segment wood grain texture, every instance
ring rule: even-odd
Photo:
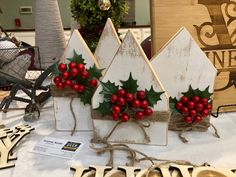
[[[119,47],[121,43],[116,31],[112,22],[110,18],[108,18],[102,33],[100,38],[96,49],[94,55],[98,62],[101,68],[103,68],[107,69],[111,63],[113,58]]]
[[[188,91],[190,85],[195,89],[205,90],[209,85],[209,91],[213,92],[214,88],[214,84],[217,71],[210,61],[208,59],[204,53],[199,47],[190,34],[185,28],[182,28],[161,50],[159,53],[152,58],[151,63],[156,72],[164,86],[169,96],[179,98],[183,95],[180,93]]]
[[[153,39],[152,38],[155,48],[154,52],[158,53],[161,49],[178,30],[182,27],[186,28],[201,48],[205,51],[209,49],[213,52],[217,52],[219,56],[217,56],[211,53],[208,57],[217,69],[218,73],[215,83],[214,101],[213,112],[215,112],[218,106],[226,104],[236,104],[236,68],[235,55],[234,51],[231,56],[228,52],[235,49],[236,41],[236,25],[235,14],[236,0],[225,0],[221,1],[215,0],[192,0],[174,1],[156,0],[156,6],[150,8],[156,9],[151,16],[152,17],[151,22],[154,21],[152,25],[152,29],[156,35]],[[220,110],[221,112],[236,111],[236,107],[228,107]],[[225,56],[222,55],[223,52]]]
[[[111,64],[107,70],[103,78],[102,77],[102,82],[110,81],[120,85],[120,80],[127,80],[131,72],[133,77],[133,78],[138,80],[137,83],[140,90],[150,89],[151,86],[153,86],[154,90],[158,92],[165,91],[162,85],[152,67],[141,48],[134,37],[133,33],[130,30],[126,35]],[[137,125],[130,122],[126,122],[128,123],[121,124],[108,140],[112,142],[122,142],[135,143],[148,144],[144,137],[144,135]],[[161,123],[157,121],[158,122],[151,123],[150,127],[146,129],[146,131],[150,137],[151,140],[149,144],[158,145],[167,145],[167,131],[168,123],[166,122]],[[95,119],[97,120],[93,120],[94,128],[96,136],[102,138],[108,134],[117,123],[112,120],[99,120]],[[165,93],[161,95],[161,100],[154,106],[153,111],[169,111],[168,95]],[[97,89],[92,99],[92,105],[93,109],[97,108],[102,101],[103,103],[103,97],[99,94],[102,89],[101,84]]]

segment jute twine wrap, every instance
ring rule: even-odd
[[[72,137],[75,131],[76,131],[77,123],[77,119],[75,115],[75,113],[73,109],[73,102],[74,98],[78,98],[79,96],[80,95],[71,89],[69,88],[60,89],[62,90],[57,89],[55,85],[51,85],[50,88],[51,86],[51,95],[55,97],[69,97],[71,98],[70,103],[70,111],[71,111],[74,122],[74,123],[73,127],[71,131],[71,135]]]
[[[65,88],[58,90],[60,89],[57,89],[55,85],[52,85],[50,86],[51,90],[51,95],[55,97],[72,97],[74,98],[79,97],[79,94],[74,91],[70,88]]]
[[[215,126],[210,123],[210,116],[209,116],[205,118],[200,122],[199,123],[195,123],[191,124],[184,122],[184,119],[182,115],[176,114],[171,114],[171,118],[169,124],[169,130],[178,131],[179,131],[179,138],[180,138],[182,142],[187,143],[188,141],[182,134],[187,131],[196,131],[203,132],[207,131],[210,126],[214,129],[215,136],[218,138],[220,138],[220,137]]]
[[[152,116],[151,116],[146,119],[142,121],[139,121],[135,119],[128,120],[137,125],[143,133],[145,142],[148,143],[150,142],[150,138],[148,134],[146,133],[146,129],[150,127],[150,122],[168,122],[170,117],[170,113],[168,112],[161,112],[155,111],[157,112],[153,112]],[[125,124],[127,122],[119,121],[115,124],[115,126],[111,128],[110,132],[104,137],[99,137],[97,133],[98,132],[94,132],[94,136],[92,140],[90,141],[93,143],[105,143],[105,145],[108,141],[108,140],[115,131],[121,124]],[[113,121],[111,116],[102,116],[99,112],[95,110],[91,110],[91,113],[92,119],[99,120],[108,120]]]
[[[104,143],[104,145],[102,148],[101,146],[97,147],[93,144],[92,143],[90,147],[94,150],[95,150],[98,155],[101,155],[107,152],[109,152],[109,157],[108,161],[107,166],[114,166],[114,155],[115,151],[122,151],[127,153],[128,154],[127,159],[130,161],[125,164],[127,166],[135,166],[135,163],[139,163],[142,161],[148,161],[153,165],[148,169],[147,174],[148,174],[152,171],[161,166],[166,165],[172,164],[185,165],[190,165],[194,167],[205,166],[209,166],[209,164],[205,163],[202,165],[196,165],[191,163],[187,161],[181,160],[173,160],[173,161],[165,159],[160,159],[155,157],[149,156],[146,154],[138,150],[132,148],[125,144],[114,144]],[[161,162],[158,164],[154,162],[156,162]],[[142,157],[138,157],[138,155],[140,156]]]

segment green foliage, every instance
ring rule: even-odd
[[[83,65],[87,64],[83,61],[86,60],[82,58],[82,54],[79,55],[79,53],[78,55],[74,49],[74,56],[72,58],[68,58],[69,61],[71,62],[75,62],[77,64],[85,64]]]
[[[99,93],[102,94],[104,97],[104,101],[110,101],[110,97],[118,91],[119,87],[120,86],[114,85],[116,84],[109,81],[108,81],[105,83],[101,82],[101,83],[103,90]]]
[[[99,104],[99,106],[96,110],[100,112],[102,115],[103,116],[111,114],[112,110],[112,106],[110,102],[105,102],[104,100],[104,102]]]
[[[164,93],[162,92],[156,92],[153,88],[153,86],[151,86],[150,90],[145,90],[146,96],[146,98],[150,106],[152,107],[156,104],[157,104],[158,101],[161,100],[160,96]]]
[[[126,92],[131,93],[136,93],[137,91],[138,86],[137,84],[137,80],[134,80],[131,73],[130,74],[128,80],[124,81],[120,81],[122,85],[122,88],[126,90]]]
[[[93,65],[93,67],[90,67],[88,70],[89,74],[90,72],[90,76],[91,80],[93,78],[99,79],[102,75],[102,71],[105,69],[99,69],[95,66],[97,65]]]
[[[122,15],[128,12],[128,5],[127,0],[110,0],[111,4],[111,8],[109,10],[105,11],[100,10],[97,0],[71,0],[71,4],[70,4],[72,16],[81,26],[81,33],[88,45],[91,50],[94,51],[96,47],[98,41],[103,28],[107,20],[107,18],[111,18],[112,22],[117,29],[120,25]]]
[[[210,93],[209,90],[209,86],[204,90],[202,91],[198,89],[196,89],[194,90],[191,86],[190,84],[189,89],[187,92],[184,92],[182,93],[183,95],[188,97],[189,98],[190,98],[195,95],[199,96],[201,98],[205,98],[210,99],[210,98],[213,93]]]
[[[85,91],[84,90],[83,94],[81,94],[80,98],[81,102],[85,105],[87,104],[91,104],[91,100],[94,93],[95,89],[90,87],[87,87]]]

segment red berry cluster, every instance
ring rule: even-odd
[[[58,65],[58,69],[60,72],[60,76],[56,76],[54,79],[54,83],[55,83],[57,88],[59,89],[63,89],[65,87],[70,88],[77,92],[82,93],[86,90],[87,83],[89,87],[96,87],[97,85],[97,81],[96,79],[92,79],[88,80],[89,76],[89,72],[88,71],[85,67],[85,65],[81,63],[77,64],[75,62],[71,62],[68,64],[61,63]],[[84,81],[85,84],[81,84],[81,82],[77,82],[80,80],[80,81]]]
[[[132,117],[133,117],[138,120],[142,120],[145,116],[151,116],[153,112],[153,111],[149,106],[149,104],[147,100],[146,99],[146,95],[145,91],[141,90],[136,92],[135,94],[127,92],[123,89],[119,89],[117,93],[111,95],[110,100],[112,104],[112,116],[113,120],[117,120],[121,117],[122,121],[126,122]]]
[[[183,96],[179,99],[181,100],[177,102],[175,106],[177,110],[181,112],[184,116],[184,121],[187,123],[193,123],[193,122],[197,123],[201,121],[202,121],[203,118],[208,116],[210,113],[212,109],[212,105],[210,104],[209,103],[209,99],[205,98],[201,98],[195,95],[190,98],[186,97],[188,96]]]

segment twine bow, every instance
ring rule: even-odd
[[[121,119],[120,121],[118,121],[108,134],[108,135],[103,138],[95,137],[90,141],[93,143],[103,143],[107,144],[107,142],[108,140],[115,131],[121,124],[125,124],[127,122],[123,122]],[[133,120],[129,120],[131,121],[137,125],[142,131],[144,135],[144,140],[148,143],[150,142],[150,138],[147,133],[145,129],[146,128],[150,127],[150,123],[147,119],[146,122],[142,122],[135,120],[137,119],[131,119]]]

